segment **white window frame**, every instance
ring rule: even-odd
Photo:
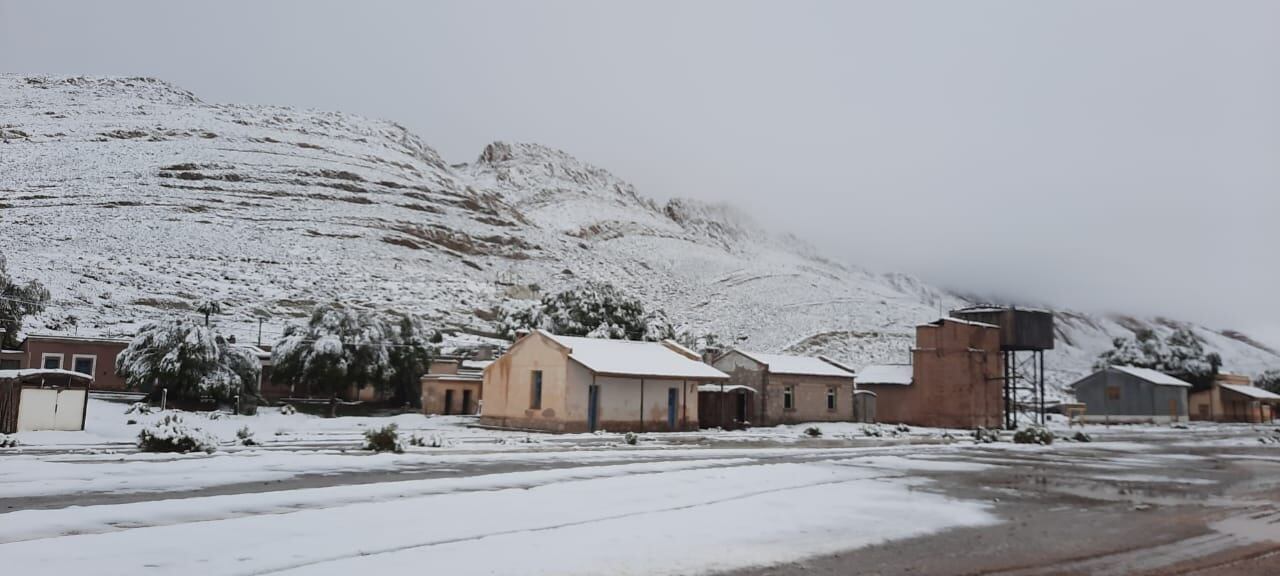
[[[65,355],[62,353],[41,353],[40,368],[42,369],[46,369],[46,359],[52,357],[57,357],[59,369],[62,369],[65,364]]]
[[[836,411],[838,407],[838,388],[830,385],[827,389],[826,399],[827,397],[827,411]]]
[[[92,361],[90,371],[87,375],[93,377],[96,373],[96,366],[97,354],[72,354],[72,362],[69,369],[75,371],[76,360],[88,358]]]
[[[784,385],[783,396],[784,410],[795,410],[795,385]]]

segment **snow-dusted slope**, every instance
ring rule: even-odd
[[[140,321],[188,309],[197,298],[218,298],[227,305],[222,327],[244,338],[256,338],[257,318],[265,318],[265,341],[317,301],[334,298],[419,311],[448,326],[482,334],[500,302],[593,279],[611,281],[700,332],[712,332],[760,351],[820,351],[861,364],[905,359],[913,325],[963,301],[901,274],[884,276],[827,261],[800,240],[773,235],[733,209],[682,200],[657,205],[621,179],[559,151],[532,144],[492,143],[471,164],[451,166],[401,126],[345,114],[275,107],[211,105],[167,83],[146,79],[1,76],[0,82],[0,247],[19,276],[40,278],[52,289],[56,303],[33,329],[126,334]],[[1060,318],[1060,347],[1048,357],[1056,381],[1067,381],[1084,370],[1111,339],[1142,325],[1165,330],[1170,323],[1064,313]],[[1199,327],[1196,331],[1225,356],[1227,368],[1249,372],[1280,363],[1275,352]]]

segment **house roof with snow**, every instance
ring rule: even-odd
[[[903,385],[911,385],[913,381],[913,366],[908,364],[888,364],[884,365],[870,365],[863,368],[857,375],[856,380],[858,384],[866,384],[875,385],[880,384]]]
[[[1253,386],[1237,385],[1221,383],[1217,385],[1224,389],[1244,395],[1259,400],[1270,400],[1275,401],[1280,400],[1280,395],[1276,394],[1264,389]]]
[[[727,380],[729,376],[722,372],[686,354],[694,354],[685,348],[666,342],[648,342],[560,336],[539,329],[537,333],[568,350],[569,357],[593,372],[604,375],[646,377],[710,381]]]
[[[739,349],[733,350],[767,367],[770,373],[785,375],[818,376],[852,378],[854,373],[824,358],[793,355],[757,353]]]
[[[1190,388],[1193,385],[1182,380],[1155,370],[1128,366],[1110,366],[1114,369],[1131,375],[1157,385],[1186,387]]]
[[[29,368],[31,369],[0,370],[0,381],[19,380],[30,380],[37,377],[48,376],[55,376],[72,378],[80,380],[94,380],[93,375],[67,370],[55,369]]]

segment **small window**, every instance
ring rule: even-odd
[[[830,411],[836,410],[837,402],[837,391],[835,387],[828,387],[827,392],[826,401],[827,399],[827,409]]]
[[[13,359],[4,359],[0,361],[0,370],[15,370],[20,369],[21,363],[19,360]]]
[[[1106,390],[1106,398],[1109,400],[1120,400],[1121,394],[1120,387],[1116,386],[1108,386]]]
[[[790,410],[795,408],[794,395],[794,386],[786,386],[783,393],[784,409]]]
[[[78,355],[73,357],[73,371],[92,376],[94,373],[96,362],[96,357],[91,355]]]
[[[45,369],[61,369],[62,367],[63,354],[53,354],[47,353],[42,356],[42,367]]]
[[[531,381],[531,390],[530,409],[541,409],[542,405],[542,392],[543,382],[541,370],[536,370],[532,372]]]

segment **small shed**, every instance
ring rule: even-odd
[[[1152,369],[1123,366],[1111,366],[1083,378],[1070,385],[1080,402],[1086,405],[1085,421],[1118,423],[1135,422],[1152,422],[1159,423],[1180,422],[1188,420],[1188,394],[1192,387],[1190,383]]]
[[[867,365],[858,372],[855,381],[858,389],[855,398],[855,411],[858,412],[857,420],[861,422],[903,422],[908,415],[911,389],[914,381],[913,365],[908,364]]]
[[[483,371],[492,361],[456,358],[434,360],[428,373],[421,378],[421,400],[423,412],[430,415],[477,415],[480,409],[483,389]]]
[[[1275,419],[1277,407],[1280,407],[1280,396],[1267,390],[1254,386],[1248,377],[1240,375],[1223,373],[1218,375],[1210,388],[1192,393],[1190,397],[1190,415],[1192,419],[1226,422],[1266,423]]]
[[[83,430],[87,411],[87,395],[93,380],[93,375],[59,369],[23,369],[19,370],[0,370],[0,433],[12,433],[22,431],[57,430]]]

